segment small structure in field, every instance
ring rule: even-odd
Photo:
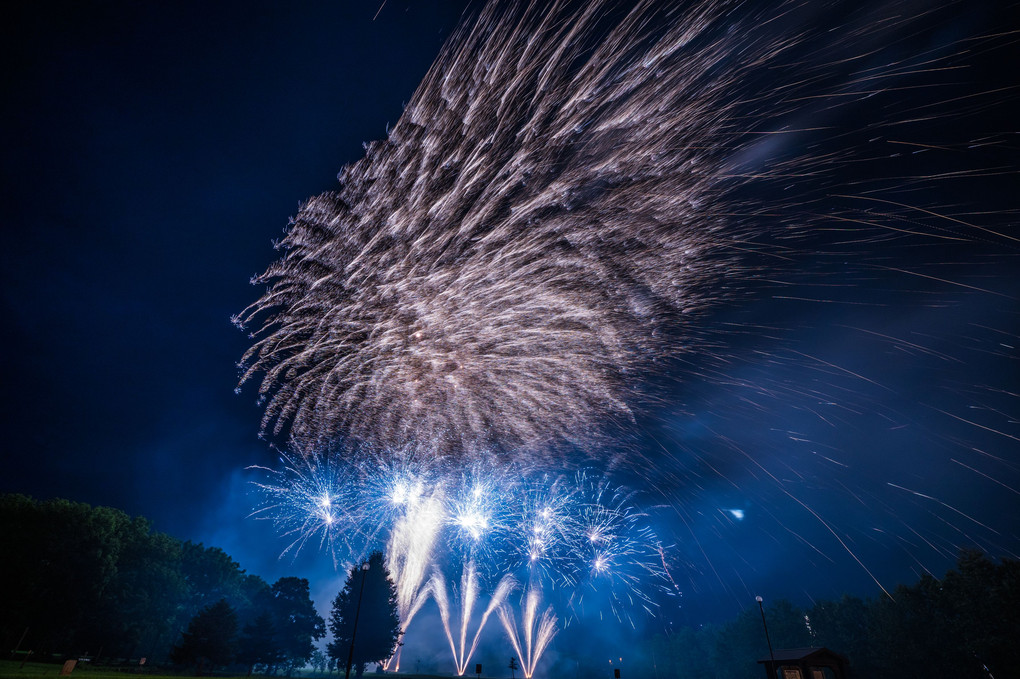
[[[846,657],[826,648],[800,648],[796,649],[776,649],[772,657],[763,658],[756,661],[765,666],[767,676],[771,679],[847,679],[849,662]]]

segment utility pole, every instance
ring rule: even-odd
[[[755,597],[760,609],[764,629],[770,653],[771,664],[770,667],[770,676],[775,676],[776,671],[774,654],[769,635],[763,608],[763,599],[760,595]]]
[[[361,567],[362,575],[362,581],[359,593],[359,597],[353,627],[346,670],[345,679],[350,679],[350,674],[353,661],[353,652],[360,610],[367,573],[370,567],[368,562],[364,562]]]

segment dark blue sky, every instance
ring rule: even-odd
[[[58,3],[26,6],[6,27],[5,146],[3,157],[6,245],[2,255],[4,318],[4,412],[8,441],[2,476],[5,488],[110,503],[151,517],[168,530],[187,533],[203,516],[210,497],[236,467],[268,459],[256,436],[259,418],[252,395],[235,396],[236,367],[247,339],[228,322],[254,295],[248,281],[275,257],[271,245],[303,199],[330,187],[340,166],[359,157],[362,142],[385,135],[459,16],[459,9],[442,5],[391,6],[373,23],[376,7],[348,10],[333,2],[294,11],[271,3],[200,4]]]
[[[4,23],[3,247],[0,251],[4,327],[0,378],[5,441],[0,466],[0,490],[107,505],[151,518],[158,530],[223,547],[249,570],[271,579],[294,572],[311,578],[320,598],[336,587],[327,559],[313,553],[280,562],[283,545],[268,525],[248,519],[248,464],[273,464],[277,456],[257,436],[261,414],[251,387],[236,396],[237,363],[248,342],[228,321],[256,296],[248,280],[276,258],[271,247],[301,200],[333,187],[338,169],[362,156],[361,143],[384,137],[459,18],[463,4],[392,1],[381,3],[24,3]],[[924,239],[844,249],[830,233],[804,255],[803,269],[785,274],[789,287],[766,290],[743,305],[720,310],[710,322],[734,330],[712,380],[698,377],[712,357],[694,355],[663,378],[670,396],[641,416],[639,444],[650,464],[622,475],[649,491],[661,533],[675,545],[675,572],[687,612],[667,617],[692,621],[742,608],[759,591],[804,602],[848,590],[871,595],[879,590],[867,571],[888,587],[949,566],[958,546],[977,545],[1000,557],[1020,552],[1020,401],[1018,397],[1017,102],[1016,45],[970,38],[1003,30],[1009,7],[979,1],[957,11],[902,49],[935,49],[955,42],[971,50],[969,68],[952,76],[942,100],[982,94],[942,108],[931,123],[898,137],[945,144],[946,152],[883,146],[848,173],[847,180],[900,181],[915,204],[938,206],[995,234],[917,213],[917,229],[952,229],[966,240],[950,247]],[[888,134],[868,127],[866,105],[826,124],[846,125],[863,144]],[[980,176],[914,185],[912,176],[961,171]],[[902,100],[876,98],[875,110]]]
[[[222,546],[249,570],[273,579],[295,569],[276,557],[285,544],[276,541],[269,525],[245,519],[252,501],[238,476],[247,464],[275,464],[276,456],[256,437],[261,416],[251,392],[236,396],[237,363],[248,341],[229,319],[254,298],[249,279],[276,257],[271,245],[302,200],[331,187],[341,166],[361,156],[362,142],[382,137],[395,120],[461,14],[457,3],[390,2],[373,22],[378,6],[370,3],[312,3],[297,9],[274,3],[97,3],[24,4],[4,21],[3,172],[5,246],[0,254],[4,327],[2,362],[4,448],[0,465],[0,490],[108,505],[152,519],[157,528],[181,537]]]

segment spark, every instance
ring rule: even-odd
[[[434,550],[444,519],[442,491],[437,491],[410,506],[407,513],[396,522],[391,531],[386,551],[387,567],[397,586],[397,606],[401,627],[401,636],[405,635],[410,624],[428,598],[430,590],[426,575],[431,564]],[[386,666],[395,659],[398,668],[401,648],[400,643],[394,656],[387,661]]]
[[[440,611],[440,616],[455,662],[457,675],[461,676],[465,673],[471,658],[477,646],[480,635],[493,611],[502,606],[507,596],[517,585],[512,576],[504,575],[497,584],[482,615],[469,646],[466,641],[475,603],[479,593],[479,583],[475,564],[471,561],[463,567],[459,592],[460,614],[459,643],[455,643],[451,627],[451,602],[441,570],[434,573],[431,583],[431,591]]]
[[[267,291],[233,320],[242,328],[253,327],[253,343],[241,361],[241,384],[262,375],[259,392],[265,399],[264,430],[322,444],[340,436],[384,450],[412,442],[439,457],[549,456],[583,447],[597,455],[608,427],[633,420],[634,375],[648,374],[656,361],[694,350],[712,331],[697,320],[756,276],[756,242],[769,237],[758,205],[743,205],[733,194],[747,183],[810,181],[825,159],[765,162],[764,150],[811,131],[743,123],[745,102],[765,97],[773,121],[792,105],[788,92],[776,97],[754,73],[773,64],[793,43],[759,35],[755,16],[715,37],[733,19],[724,4],[696,3],[680,21],[651,2],[640,2],[604,36],[598,27],[611,3],[600,0],[577,12],[559,4],[524,6],[505,13],[491,2],[446,45],[385,141],[367,145],[366,157],[341,171],[338,189],[312,198],[300,210],[278,247],[284,255],[253,281]],[[790,239],[792,219],[782,223],[783,238]]]
[[[537,614],[540,603],[540,593],[532,588],[527,591],[523,603],[522,620],[523,644],[512,609],[505,603],[499,606],[498,614],[508,638],[521,661],[521,669],[526,679],[530,679],[533,675],[538,662],[557,631],[557,619],[550,605],[538,618]]]
[[[280,554],[297,553],[309,542],[317,540],[320,547],[330,554],[335,568],[338,564],[338,542],[342,542],[349,549],[356,540],[365,536],[362,519],[362,508],[353,482],[356,472],[333,457],[292,456],[281,453],[282,469],[276,470],[260,467],[248,467],[268,474],[269,480],[253,482],[260,494],[261,502],[253,511],[251,516],[272,521],[281,535],[292,539]]]
[[[886,482],[888,486],[899,489],[925,499],[930,500],[939,504],[953,512],[998,535],[1001,534],[999,532],[970,515],[950,505],[935,497],[890,482]]]

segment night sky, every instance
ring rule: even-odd
[[[271,246],[303,199],[334,187],[337,170],[363,156],[362,143],[384,137],[460,17],[463,3],[389,1],[385,3],[24,3],[3,21],[4,98],[2,298],[4,323],[2,363],[4,446],[0,464],[0,490],[107,505],[151,519],[158,531],[224,548],[247,570],[272,580],[291,573],[309,578],[320,605],[339,585],[329,559],[311,549],[292,561],[270,523],[251,520],[250,465],[275,465],[279,455],[257,436],[261,413],[251,384],[235,395],[238,362],[249,341],[229,320],[257,297],[248,280],[277,257]],[[689,356],[657,377],[666,395],[640,413],[631,443],[648,462],[619,475],[641,490],[672,553],[672,571],[683,597],[666,599],[664,621],[694,622],[730,616],[761,593],[805,603],[847,591],[872,596],[927,571],[941,575],[964,545],[1015,558],[1020,550],[1020,341],[1017,209],[1017,51],[1014,39],[985,42],[969,38],[1007,30],[1008,3],[975,2],[956,9],[931,36],[972,49],[968,68],[947,78],[945,115],[900,137],[866,128],[859,142],[877,144],[865,173],[910,187],[897,194],[991,231],[917,214],[917,226],[966,236],[950,244],[921,239],[841,248],[834,234],[820,236],[819,255],[782,274],[785,287],[766,286],[743,302],[720,309],[707,322],[734,330],[721,351]],[[968,175],[921,186],[909,177],[952,172]],[[867,110],[858,107],[825,124],[850,125]],[[891,137],[945,148],[892,147]],[[867,266],[849,266],[845,258],[868,249]]]

